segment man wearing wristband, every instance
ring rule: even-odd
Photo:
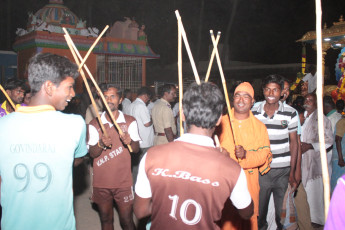
[[[131,170],[131,157],[126,145],[130,145],[134,153],[139,152],[139,141],[140,139],[136,120],[132,117],[124,114],[118,110],[118,105],[121,103],[122,93],[116,86],[109,84],[103,84],[101,89],[110,109],[124,134],[120,136],[106,111],[101,116],[101,120],[104,126],[108,136],[104,135],[96,118],[91,121],[88,127],[89,138],[88,142],[90,155],[93,159],[93,192],[92,199],[98,206],[100,215],[102,230],[109,229],[114,229],[113,224],[113,199],[116,202],[121,225],[123,229],[135,229],[133,218],[133,201],[134,197],[132,185],[133,185]]]

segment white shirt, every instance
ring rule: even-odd
[[[140,148],[147,148],[153,146],[154,134],[153,125],[148,126],[150,127],[145,127],[144,124],[146,124],[150,122],[151,121],[151,117],[149,111],[144,102],[140,98],[136,98],[136,100],[130,105],[128,110],[129,114],[135,118],[137,122],[140,136],[142,141],[139,142],[140,146]]]
[[[304,113],[305,120],[303,125],[302,128],[301,142],[305,142],[306,140],[306,136],[311,135],[307,133],[305,133],[305,129],[310,121],[310,119],[314,113],[317,113],[317,110],[316,110],[307,117],[308,112],[306,110]],[[310,144],[314,147],[312,148],[317,152],[321,151],[320,150],[320,143],[318,142],[316,143],[308,143]],[[330,147],[333,144],[327,143],[325,141],[325,147],[326,149]],[[328,119],[328,118],[324,116],[324,120]],[[325,129],[325,136],[327,132]],[[318,125],[317,123],[314,125]],[[304,156],[303,154],[302,157]]]
[[[153,102],[151,100],[149,103],[147,106],[147,107],[149,111],[150,115],[152,115],[152,108],[153,108],[155,104],[159,99],[157,99],[157,100]]]
[[[242,209],[248,207],[251,201],[252,200],[248,190],[246,177],[244,172],[242,168],[240,174],[236,184],[230,196],[230,198],[234,205],[238,209]],[[146,157],[147,153],[145,153],[139,165],[137,181],[135,187],[135,191],[138,196],[142,198],[148,198],[152,197],[152,193],[150,183],[146,174],[145,169],[145,165]],[[186,133],[179,138],[174,141],[181,141],[207,147],[215,147],[213,140],[209,137],[201,135]]]
[[[99,134],[97,130],[94,126],[89,124],[89,135],[88,148],[90,145],[92,146],[96,145],[100,139]],[[134,121],[129,125],[128,129],[128,133],[133,141],[139,141],[141,140],[139,135],[138,130],[137,122],[135,121]],[[103,124],[109,124],[110,128],[111,126],[112,128],[113,124],[107,120],[105,115],[106,113],[107,112],[103,112],[101,116],[101,120]],[[119,112],[119,115],[117,119],[116,120],[117,123],[124,123],[126,122],[123,114],[121,111],[117,111]]]
[[[172,110],[173,112],[174,117],[176,117],[178,115],[179,111],[179,102],[175,103],[175,104]]]
[[[128,111],[129,105],[130,107],[131,102],[128,98],[124,98],[121,104],[122,104],[122,109],[123,113],[129,115]]]
[[[309,73],[307,74],[306,74],[302,80],[305,82],[308,82],[308,93],[312,93],[316,88],[316,84],[317,74],[316,72],[314,76],[310,73]]]
[[[331,121],[332,125],[332,130],[333,134],[335,132],[335,128],[337,123],[342,117],[343,116],[339,113],[334,109],[335,110],[333,110],[329,113],[327,114],[327,118]]]

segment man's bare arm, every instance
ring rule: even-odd
[[[298,146],[297,133],[296,131],[289,134],[290,144],[290,153],[291,157],[290,164],[290,171],[289,182],[291,186],[292,191],[295,191],[297,187],[297,183],[295,177],[295,173],[297,161],[298,151]]]
[[[174,135],[171,127],[167,128],[165,128],[164,131],[167,138],[168,142],[170,142],[174,141]]]
[[[145,127],[148,127],[152,125],[152,120],[150,120],[150,122],[144,124]]]
[[[342,147],[341,145],[342,137],[341,137],[337,135],[335,137],[336,147],[338,154],[338,164],[340,167],[344,167],[345,165],[345,164],[342,153]]]
[[[254,212],[254,208],[253,201],[251,201],[250,205],[243,209],[238,209],[239,214],[243,219],[247,220],[251,218]]]
[[[101,155],[102,151],[104,151],[105,150],[107,146],[111,146],[111,139],[110,137],[106,137],[103,135],[101,139],[100,139],[96,145],[90,147],[89,151],[91,159],[92,158],[96,158]]]
[[[84,161],[84,157],[79,157],[81,158],[75,158],[74,161],[74,167],[78,166],[79,165]]]
[[[301,144],[299,135],[297,135],[297,140],[298,140],[297,144],[298,148],[297,160],[295,174],[295,179],[298,185],[301,181],[301,165],[302,155]]]
[[[138,196],[135,194],[134,206],[133,207],[135,216],[139,219],[146,217],[150,215],[151,215],[152,209],[152,202],[151,198],[142,198]]]

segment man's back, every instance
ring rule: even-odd
[[[0,120],[0,125],[4,131],[0,135],[0,174],[2,179],[1,184],[1,204],[3,208],[2,229],[75,229],[75,222],[73,208],[72,177],[72,169],[74,158],[81,157],[87,153],[85,138],[86,129],[85,124],[81,116],[69,115],[54,111],[50,106],[25,107],[24,111],[12,113]]]
[[[142,140],[140,143],[140,147],[143,148],[151,147],[153,145],[153,141],[154,135],[153,126],[151,125],[147,127],[144,125],[151,121],[151,119],[149,111],[144,102],[139,98],[137,98],[129,107],[129,115],[133,116],[136,120],[138,124],[138,128],[140,136]]]
[[[236,196],[237,192],[232,193],[235,186],[239,179],[240,173],[244,174],[237,163],[214,148],[209,146],[204,146],[183,141],[175,141],[175,142],[151,148],[148,152],[145,159],[145,174],[147,175],[152,193],[152,225],[151,229],[219,229],[215,222],[220,219],[222,210],[225,202],[232,195]],[[145,193],[148,187],[140,182],[141,178],[137,177],[136,192],[139,196],[145,197]],[[245,203],[242,208],[247,207],[251,200],[247,201],[244,194],[242,199],[236,201],[240,203]],[[203,140],[203,144],[208,141],[204,137],[198,136]]]

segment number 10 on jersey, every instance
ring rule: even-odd
[[[180,215],[180,217],[183,222],[184,223],[188,225],[194,225],[198,223],[201,219],[202,213],[202,209],[201,205],[194,200],[192,199],[188,199],[184,201],[183,201],[181,205],[179,213]],[[177,220],[176,215],[176,213],[179,201],[179,196],[177,195],[169,195],[169,199],[172,200],[172,204],[171,211],[169,215],[176,220]],[[193,205],[195,208],[195,214],[193,218],[191,220],[187,219],[187,212],[190,205]]]

